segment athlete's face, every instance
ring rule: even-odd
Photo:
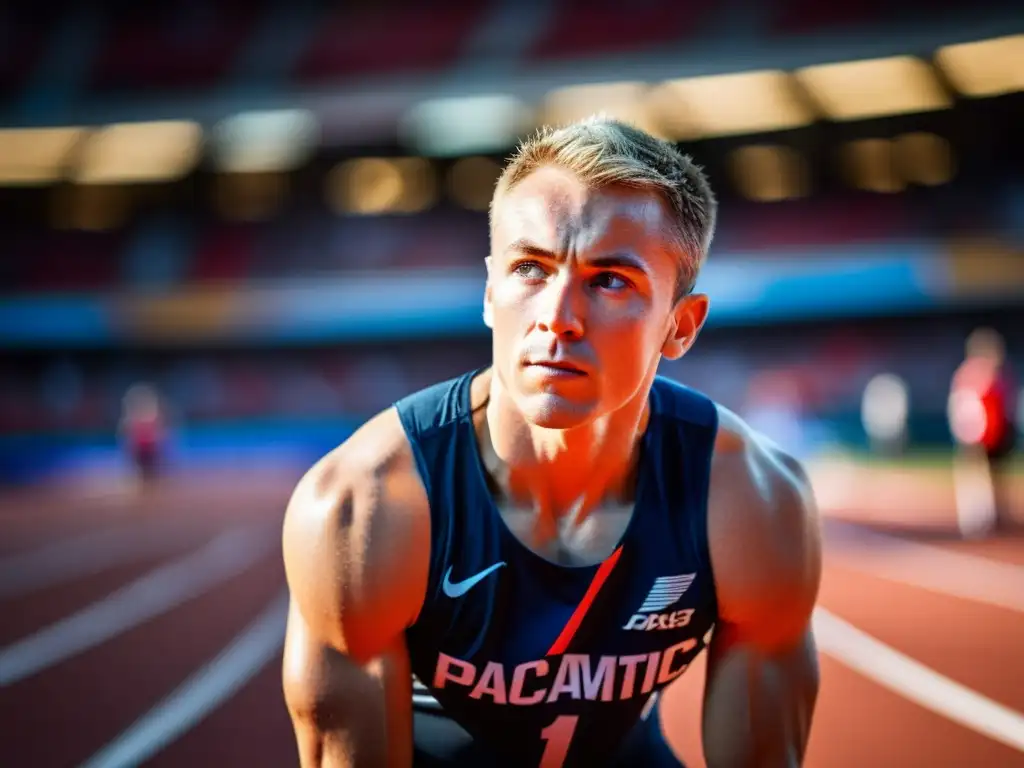
[[[671,233],[669,213],[660,198],[649,192],[621,188],[589,189],[572,174],[559,168],[545,167],[533,172],[504,197],[495,216],[485,298],[485,316],[493,331],[493,363],[503,385],[529,422],[556,430],[576,427],[616,410],[644,394],[662,356],[677,358],[691,346],[707,314],[707,298],[696,294],[674,301],[680,256]]]

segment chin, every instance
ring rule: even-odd
[[[555,430],[566,430],[582,426],[595,418],[596,403],[571,400],[562,396],[546,393],[527,395],[520,403],[521,414],[534,426]]]

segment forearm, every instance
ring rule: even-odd
[[[782,653],[766,654],[745,646],[717,649],[717,658],[710,662],[704,706],[703,741],[708,768],[785,768],[802,765],[809,735],[818,687],[818,667],[813,638],[809,631],[798,646]]]
[[[302,768],[407,768],[411,763],[411,677],[403,657],[384,656],[362,667],[346,657],[331,653],[328,674],[297,684],[286,685],[289,708],[291,712]]]
[[[307,718],[295,719],[295,730],[301,768],[368,768],[388,765],[386,738],[382,729],[374,729],[373,723],[353,723],[347,726],[334,728]]]

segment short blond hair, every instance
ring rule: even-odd
[[[717,201],[703,170],[672,144],[621,121],[599,116],[560,127],[545,127],[520,145],[507,164],[496,185],[490,208],[490,224],[493,231],[496,210],[504,196],[533,171],[547,165],[561,167],[575,174],[584,184],[596,188],[611,186],[648,190],[661,197],[672,213],[681,254],[676,296],[685,295],[692,290],[699,271],[707,256],[714,233],[717,215]]]

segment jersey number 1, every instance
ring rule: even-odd
[[[576,715],[563,715],[556,718],[553,723],[541,731],[541,739],[547,743],[540,762],[539,768],[561,768],[564,764],[578,719]]]

